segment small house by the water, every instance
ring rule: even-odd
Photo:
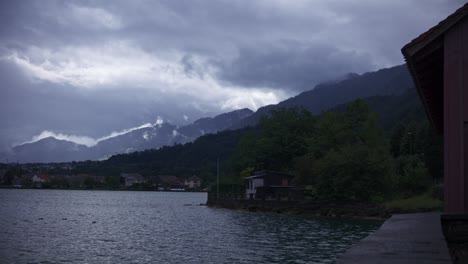
[[[254,199],[255,198],[274,197],[278,195],[287,195],[292,187],[291,185],[291,181],[294,176],[288,174],[277,172],[264,170],[255,172],[254,175],[245,178],[246,188],[246,197]]]

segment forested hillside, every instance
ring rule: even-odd
[[[157,150],[150,150],[113,156],[108,160],[100,162],[82,162],[76,168],[74,173],[91,173],[108,176],[117,175],[123,171],[139,172],[147,177],[156,175],[199,176],[203,179],[205,187],[214,183],[218,157],[220,162],[221,180],[225,183],[242,183],[242,178],[259,169],[282,171],[295,175],[296,184],[317,186],[316,195],[321,198],[338,199],[354,196],[364,188],[369,190],[367,194],[361,193],[354,198],[359,200],[378,197],[396,189],[403,192],[424,189],[431,180],[442,178],[442,156],[441,141],[427,121],[415,92],[411,90],[401,95],[395,96],[378,96],[352,102],[315,115],[304,109],[296,108],[281,108],[272,111],[270,115],[262,117],[257,126],[236,130],[230,130],[203,136],[191,143],[164,147]]]
[[[375,96],[397,96],[405,93],[413,88],[413,83],[411,79],[406,64],[379,70],[375,72],[369,72],[362,75],[350,75],[348,79],[320,84],[313,88],[281,102],[275,105],[270,105],[262,107],[249,117],[239,121],[233,128],[238,128],[248,126],[256,125],[262,116],[266,115],[273,109],[281,108],[300,107],[305,109],[314,114],[318,114],[322,111],[328,110],[342,104],[345,104],[356,99],[362,99]]]

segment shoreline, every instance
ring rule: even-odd
[[[213,201],[213,199],[208,199],[207,204],[208,207],[229,209],[234,210],[243,210],[251,212],[269,212],[281,214],[283,213],[288,214],[309,215],[321,217],[346,218],[351,218],[375,220],[385,220],[391,217],[395,214],[405,214],[431,212],[438,211],[433,209],[416,209],[408,210],[396,208],[387,208],[382,206],[363,203],[341,203],[321,202],[288,201],[268,200],[225,200]]]

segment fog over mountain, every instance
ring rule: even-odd
[[[89,147],[96,146],[108,136],[121,134],[133,128],[151,129],[159,118],[176,127],[188,126],[199,119],[245,108],[256,110],[267,105],[275,104],[306,91],[325,81],[340,80],[349,73],[361,74],[404,63],[399,48],[419,33],[423,32],[460,6],[464,1],[427,0],[391,1],[285,1],[281,0],[231,1],[111,1],[88,0],[78,1],[7,1],[0,1],[0,149],[4,150],[19,144],[52,137],[64,140],[71,140]]]

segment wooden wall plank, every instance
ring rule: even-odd
[[[468,93],[465,88],[468,76],[466,65],[466,61],[468,49],[468,19],[465,19],[446,32],[444,39],[444,140],[445,182],[445,196],[444,209],[446,213],[468,213],[468,179],[465,179],[465,124],[465,120],[468,120],[468,112],[465,105],[468,104]]]

